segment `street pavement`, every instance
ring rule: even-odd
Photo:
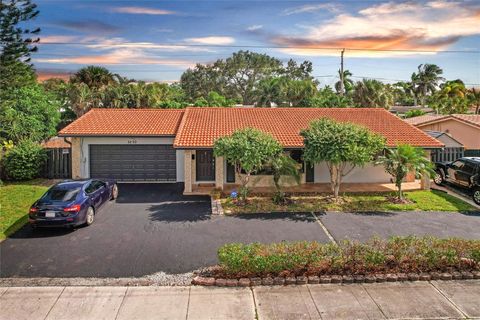
[[[138,319],[146,320],[151,319],[260,319],[424,319],[463,319],[480,318],[480,280],[467,280],[465,281],[440,281],[336,285],[332,284],[322,285],[284,286],[244,288],[176,287],[114,287],[0,287],[0,320],[44,319],[48,320],[105,319],[127,320]]]

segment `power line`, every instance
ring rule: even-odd
[[[321,50],[340,51],[344,49],[347,51],[363,51],[386,52],[402,52],[425,53],[465,53],[469,54],[472,53],[476,54],[480,53],[480,50],[426,50],[404,49],[383,49],[365,48],[321,47],[314,46],[310,47],[292,46],[276,46],[254,45],[228,45],[206,44],[182,44],[160,43],[148,43],[148,45],[162,47],[160,46],[171,47],[189,47],[234,48],[247,48],[270,49],[292,49],[315,50]],[[135,47],[135,43],[115,43],[104,45],[98,43],[90,42],[53,42],[41,43],[41,42],[37,45],[72,45],[105,47]],[[137,44],[138,47],[142,47],[142,44]],[[156,48],[160,50],[164,48]]]

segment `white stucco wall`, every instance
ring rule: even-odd
[[[173,145],[174,137],[85,137],[80,139],[81,150],[80,155],[80,172],[81,178],[89,178],[90,175],[89,170],[89,145],[98,144],[168,144]],[[176,170],[177,182],[184,182],[184,150],[176,150]]]
[[[392,177],[384,170],[383,166],[375,166],[372,164],[368,164],[363,167],[357,167],[344,177],[342,181],[346,183],[389,183]],[[330,177],[328,168],[325,163],[321,163],[314,166],[314,183],[330,183]]]

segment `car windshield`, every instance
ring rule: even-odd
[[[68,189],[64,188],[54,187],[47,192],[43,198],[44,200],[51,201],[59,201],[66,202],[74,200],[79,192],[81,188],[79,187]]]

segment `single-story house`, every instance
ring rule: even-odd
[[[464,146],[466,156],[480,156],[480,115],[466,114],[454,114],[450,115],[425,115],[404,120],[422,130],[438,131],[447,133]]]
[[[361,108],[208,108],[194,107],[183,110],[155,109],[93,109],[60,131],[59,136],[70,138],[72,146],[72,178],[108,177],[123,181],[184,182],[184,191],[187,195],[200,185],[210,185],[219,188],[239,182],[232,167],[220,157],[214,158],[212,146],[217,138],[228,135],[241,128],[253,127],[272,134],[292,157],[300,162],[303,146],[303,139],[299,134],[312,120],[325,117],[340,121],[360,124],[385,137],[389,147],[394,147],[399,143],[407,143],[430,150],[443,147],[442,143],[383,109]],[[381,166],[368,165],[363,168],[355,168],[344,178],[344,182],[359,183],[389,183],[391,178]],[[302,176],[302,183],[329,183],[329,174],[325,164],[318,164],[311,168],[305,165]],[[256,186],[269,186],[273,182],[271,176],[260,174],[250,182]]]

